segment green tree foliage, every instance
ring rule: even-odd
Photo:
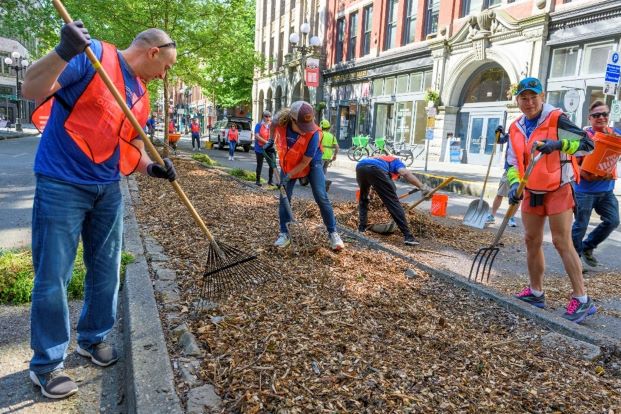
[[[259,57],[254,51],[254,25],[255,5],[253,0],[88,0],[65,0],[64,4],[72,18],[82,20],[94,38],[105,40],[122,49],[128,46],[137,33],[151,27],[156,27],[166,31],[177,43],[178,61],[169,74],[169,81],[174,82],[177,78],[189,85],[200,85],[209,96],[215,95],[219,104],[232,105],[250,101],[253,69],[259,63]],[[38,39],[39,45],[35,58],[45,54],[56,45],[62,22],[53,8],[51,0],[2,0],[0,8],[0,27],[12,37]],[[159,82],[154,82],[149,87],[152,99],[156,99],[163,85]],[[220,83],[214,80],[221,76],[225,81]]]

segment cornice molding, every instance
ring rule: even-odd
[[[606,1],[592,6],[560,12],[550,14],[550,22],[549,29],[550,31],[583,25],[608,19],[621,16],[621,6],[618,0],[614,1]]]

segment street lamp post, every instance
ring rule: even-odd
[[[291,33],[289,40],[294,51],[297,50],[301,56],[300,64],[301,68],[300,93],[300,99],[304,100],[304,72],[306,64],[306,57],[309,55],[313,55],[317,53],[321,44],[321,39],[317,36],[311,36],[309,40],[310,26],[306,21],[300,27],[300,32],[303,34],[301,39],[299,33]]]
[[[22,132],[21,115],[21,103],[19,79],[19,74],[21,71],[25,71],[29,64],[29,62],[27,59],[23,59],[20,53],[16,51],[11,53],[11,57],[6,57],[4,61],[6,65],[15,70],[16,76],[16,105],[17,113],[15,119],[15,126],[16,132]]]

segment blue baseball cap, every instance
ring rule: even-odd
[[[533,91],[534,93],[538,94],[542,93],[543,89],[542,85],[539,79],[533,77],[529,77],[520,81],[517,88],[515,95],[518,96],[523,92],[527,90]]]

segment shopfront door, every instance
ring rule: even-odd
[[[495,130],[501,121],[501,115],[475,114],[471,114],[469,121],[468,135],[467,139],[468,163],[484,165],[489,163],[489,157],[492,152],[495,141]]]

